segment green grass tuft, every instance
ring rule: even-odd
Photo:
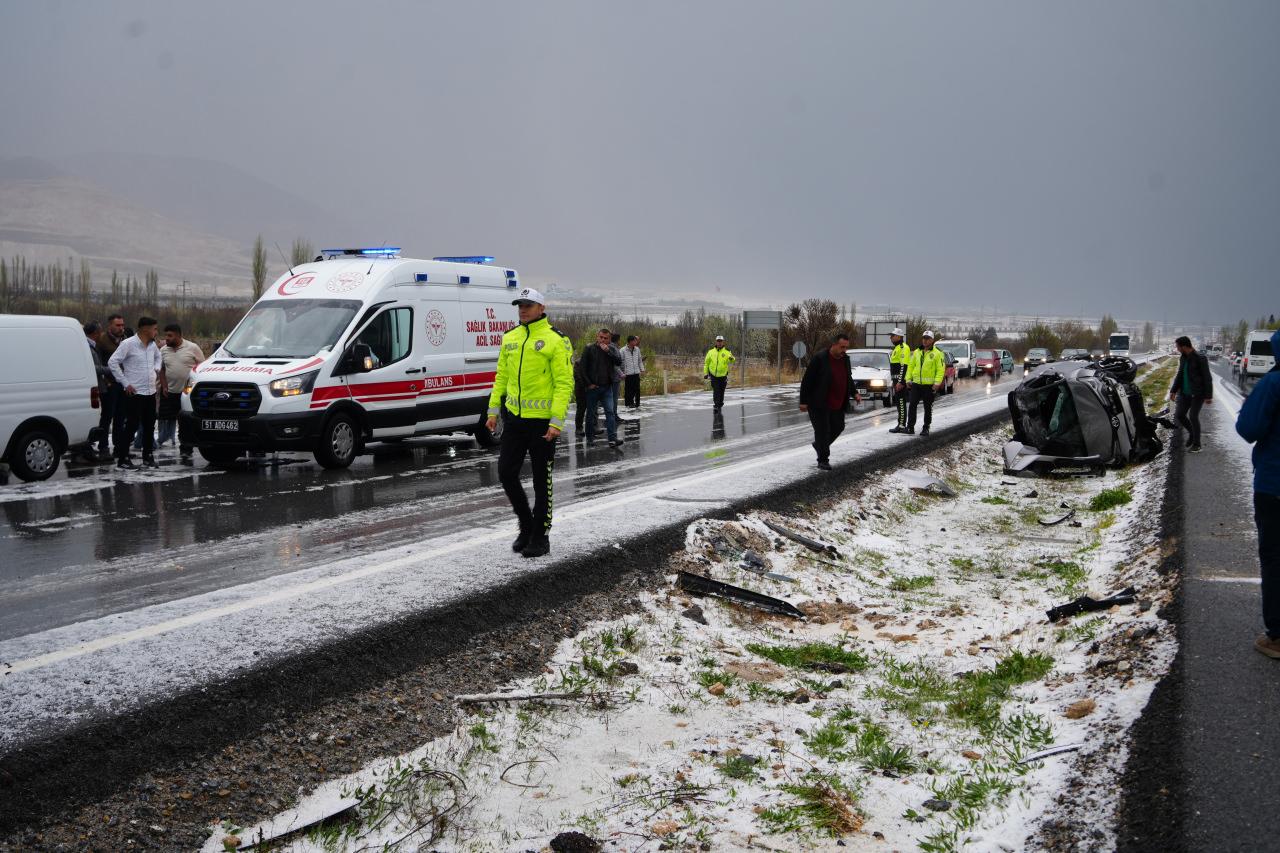
[[[831,672],[854,672],[863,670],[869,665],[869,659],[863,653],[828,643],[813,642],[798,646],[767,646],[760,644],[749,644],[745,647],[752,653],[770,660],[781,665],[799,669],[813,669]]]
[[[912,576],[904,576],[894,575],[890,585],[890,589],[903,592],[916,590],[932,586],[935,581],[934,577],[930,575]]]
[[[1122,505],[1130,503],[1132,499],[1132,495],[1128,488],[1123,486],[1103,490],[1090,501],[1089,510],[1096,512],[1101,512]]]
[[[987,504],[998,505],[1008,505],[1012,503],[1010,500],[1001,496],[988,496],[981,499],[980,502]]]

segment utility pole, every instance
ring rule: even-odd
[[[181,310],[182,314],[185,318],[187,296],[188,280],[183,279],[181,285],[182,289]]]

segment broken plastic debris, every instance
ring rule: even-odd
[[[1078,743],[1073,744],[1067,744],[1050,747],[1027,756],[1018,761],[1019,764],[1026,764],[1059,754],[1067,752],[1076,751],[1082,748],[1084,744]]]
[[[266,847],[271,842],[279,842],[298,836],[311,827],[332,820],[349,812],[353,813],[360,804],[360,800],[353,797],[343,797],[326,805],[322,810],[311,810],[304,812],[301,807],[295,807],[259,825],[252,830],[244,830],[239,833],[241,840],[237,850],[250,850],[260,847]]]
[[[796,583],[796,579],[786,575],[769,571],[764,559],[753,551],[747,550],[743,555],[742,559],[738,566],[742,570],[750,572],[771,580]]]
[[[791,530],[768,520],[763,521],[767,527],[777,533],[796,542],[813,551],[820,553],[825,553],[835,556],[840,555],[834,545],[827,544]]]
[[[804,618],[803,612],[786,601],[699,575],[679,570],[677,577],[677,586],[694,595],[710,595],[778,614],[796,618]]]
[[[1057,606],[1046,611],[1049,622],[1053,622],[1085,612],[1106,610],[1113,606],[1133,603],[1136,596],[1136,591],[1134,587],[1129,587],[1107,598],[1098,599],[1085,595],[1065,604]]]
[[[958,494],[955,490],[942,480],[925,472],[914,469],[901,469],[895,473],[910,489],[921,491],[931,491],[954,497]]]
[[[1076,509],[1072,508],[1062,516],[1052,520],[1038,519],[1039,524],[1043,526],[1054,526],[1074,517]]]

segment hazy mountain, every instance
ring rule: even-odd
[[[40,169],[37,160],[14,165],[13,161],[0,161],[0,256],[8,258],[19,254],[36,263],[65,262],[71,255],[77,268],[81,257],[89,259],[96,289],[106,289],[112,269],[140,277],[151,267],[160,272],[162,293],[169,294],[182,279],[188,279],[193,293],[217,292],[223,295],[250,291],[251,243],[231,240],[190,226],[130,202],[105,189],[78,178],[63,176],[24,179],[16,175],[50,174]],[[279,261],[270,268],[279,269]]]
[[[171,157],[137,154],[95,152],[60,158],[51,164],[63,173],[73,175],[111,191],[118,197],[198,230],[211,232],[249,246],[260,232],[270,244],[278,241],[286,253],[294,237],[306,237],[317,247],[343,244],[352,227],[314,202],[298,196],[226,163],[187,157]]]

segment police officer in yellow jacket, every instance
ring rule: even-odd
[[[713,393],[713,408],[717,411],[722,408],[730,368],[736,361],[734,355],[726,348],[724,335],[717,335],[712,348],[708,350],[704,359],[704,373],[711,381]]]
[[[906,376],[911,350],[905,339],[905,332],[900,327],[895,327],[890,334],[890,339],[893,346],[890,359],[891,381],[898,417],[897,425],[888,431],[892,433],[905,433],[907,421],[907,395]]]
[[[917,415],[917,406],[921,401],[924,405],[924,420],[920,435],[925,436],[929,434],[932,415],[932,405],[935,393],[943,386],[945,368],[945,360],[941,352],[934,347],[934,333],[927,330],[922,334],[922,346],[910,354],[906,376],[909,393],[909,405],[908,420],[905,434],[914,434]]]
[[[544,297],[536,289],[523,288],[512,303],[518,307],[519,325],[504,334],[493,388],[489,401],[486,428],[495,432],[499,415],[504,419],[498,468],[499,477],[519,522],[519,534],[512,545],[513,550],[531,558],[548,554],[553,505],[552,474],[556,442],[564,427],[564,421],[573,390],[572,343],[549,323],[545,314]],[[535,499],[532,512],[519,475],[527,454],[531,458]]]

